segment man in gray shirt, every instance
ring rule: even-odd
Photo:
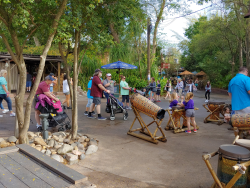
[[[103,82],[104,87],[108,90],[109,90],[111,95],[114,95],[114,87],[115,81],[111,80],[111,75],[109,72],[107,75],[106,73],[106,78]],[[107,102],[108,104],[108,100],[109,94],[105,92],[104,92],[105,96],[107,98]]]

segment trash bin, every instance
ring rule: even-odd
[[[119,97],[119,92],[120,90],[119,85],[115,85],[114,88],[114,97],[118,99]]]

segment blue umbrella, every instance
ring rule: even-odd
[[[115,62],[113,62],[113,63],[102,66],[101,67],[101,68],[106,69],[120,69],[118,70],[123,69],[137,69],[137,66],[136,66],[129,64],[119,61]]]

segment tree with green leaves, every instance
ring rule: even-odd
[[[46,57],[49,50],[52,42],[57,30],[59,20],[64,12],[66,6],[67,0],[50,1],[48,0],[41,1],[27,0],[18,1],[12,0],[0,0],[0,34],[1,38],[5,45],[13,60],[17,66],[20,74],[19,87],[18,93],[15,98],[16,104],[16,111],[18,122],[19,132],[20,130],[19,139],[20,143],[27,143],[27,132],[29,127],[30,121],[31,106],[33,99],[44,69]],[[48,37],[43,52],[40,57],[41,58],[38,73],[36,79],[30,94],[26,102],[25,113],[23,107],[24,97],[26,85],[26,67],[25,62],[23,56],[23,51],[26,44],[29,39],[34,35],[36,31],[44,27],[45,25],[49,26],[48,31]]]

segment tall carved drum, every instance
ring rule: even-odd
[[[249,127],[250,129],[250,114],[233,114],[231,120],[233,128],[234,127],[242,128],[244,127],[248,128]]]
[[[180,119],[182,116],[183,114],[185,117],[185,108],[183,107],[178,106],[174,106],[173,108],[172,106],[172,111],[174,122],[176,127],[180,127],[181,123]],[[183,127],[186,127],[187,126],[187,122],[186,119],[183,118]],[[175,110],[179,110],[179,113],[174,112]]]
[[[216,120],[218,120],[219,117],[221,112],[222,112],[225,102],[209,102],[208,104],[208,108],[213,112],[215,109],[216,111],[212,114],[210,115],[209,119]]]
[[[218,151],[219,153],[218,164],[217,173],[218,179],[222,182],[226,184],[232,179],[237,172],[238,171],[233,170],[232,167],[237,164],[245,162],[250,160],[250,151],[245,148],[239,146],[228,144],[224,144],[226,145],[221,145]],[[245,174],[242,174],[242,175],[236,182],[233,187],[234,188],[246,188],[247,186],[248,172],[249,174],[248,169],[247,169]]]
[[[135,93],[131,98],[131,105],[136,108],[142,111],[147,114],[153,115],[154,116],[158,119],[163,119],[165,115],[165,110],[155,104],[145,97],[137,93]]]

